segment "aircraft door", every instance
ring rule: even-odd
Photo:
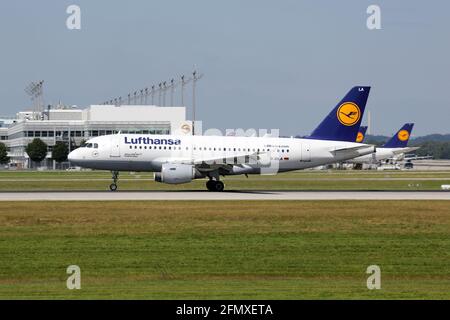
[[[306,144],[302,144],[301,155],[301,161],[304,162],[310,162],[311,160],[311,149],[310,145]]]
[[[116,135],[113,135],[111,138],[111,146],[110,157],[119,157],[121,156],[120,151],[120,136]]]

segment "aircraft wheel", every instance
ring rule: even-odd
[[[117,184],[113,183],[109,186],[109,187],[111,191],[116,191],[117,189]]]
[[[213,191],[215,190],[214,185],[215,185],[215,181],[213,180],[209,180],[208,182],[207,180],[206,186],[209,191]]]
[[[214,190],[214,191],[218,192],[222,192],[224,190],[224,186],[223,182],[219,181],[215,181]]]

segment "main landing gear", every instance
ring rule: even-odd
[[[206,184],[207,189],[210,191],[220,192],[224,190],[224,185],[222,181],[210,179]]]
[[[112,176],[113,182],[109,187],[111,191],[116,191],[118,187],[117,184],[119,173],[119,171],[112,171]]]

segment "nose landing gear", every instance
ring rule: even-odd
[[[117,184],[119,173],[118,171],[112,171],[112,176],[113,182],[109,187],[111,191],[116,191],[118,187]]]

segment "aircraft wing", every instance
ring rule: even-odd
[[[420,160],[433,159],[433,156],[415,156],[411,157],[406,157],[405,156],[404,161],[413,160]]]
[[[404,154],[420,149],[420,147],[406,147],[404,148],[398,148],[398,150],[394,149],[392,149],[392,152],[395,154],[399,154],[406,153]]]
[[[235,157],[236,159],[243,158],[248,157],[248,158],[256,161],[258,156],[258,153],[253,152],[250,152],[246,153],[241,153],[235,154],[232,156],[220,157],[201,157],[195,158],[192,163],[196,165],[201,164],[220,164],[227,163],[231,164],[234,163]]]
[[[201,171],[208,171],[215,170],[219,168],[224,168],[229,169],[232,165],[253,164],[258,164],[262,166],[266,165],[270,165],[271,161],[269,153],[265,152],[246,152],[242,153],[233,154],[233,156],[221,157],[202,157],[202,156],[191,158],[174,158],[160,159],[160,161],[165,162],[175,163],[190,164],[195,165],[196,168]]]
[[[330,150],[330,152],[335,154],[336,156],[340,155],[353,154],[357,154],[361,151],[365,150],[364,154],[375,152],[375,146],[371,145],[361,145],[353,147],[335,148]],[[364,149],[371,149],[370,151]]]

